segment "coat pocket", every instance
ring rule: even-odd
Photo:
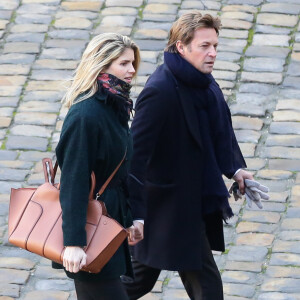
[[[160,207],[163,203],[168,203],[174,199],[175,191],[176,187],[175,183],[154,183],[146,180],[145,187],[147,202],[149,206],[156,205],[158,202]]]

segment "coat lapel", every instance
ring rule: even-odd
[[[200,133],[199,127],[199,123],[196,111],[192,100],[195,95],[193,95],[189,88],[186,86],[177,82],[177,86],[176,87],[178,91],[180,100],[183,110],[184,116],[191,134],[200,148],[203,149],[203,145],[202,140]]]

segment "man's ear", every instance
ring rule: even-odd
[[[184,45],[183,44],[179,39],[176,43],[176,47],[179,53],[183,56],[184,56]]]

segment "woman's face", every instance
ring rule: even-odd
[[[133,66],[134,58],[134,53],[133,49],[129,48],[126,48],[119,58],[118,58],[112,62],[110,66],[105,70],[105,72],[111,74],[128,83],[131,83],[135,70]]]

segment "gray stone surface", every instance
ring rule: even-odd
[[[76,17],[92,20],[96,19],[99,15],[95,12],[91,12],[82,10],[78,10],[76,11],[58,11],[55,16],[58,19],[60,19],[64,17]],[[87,4],[89,3],[98,5],[98,3],[84,2],[79,2],[78,5],[87,3]]]
[[[298,19],[297,16],[284,15],[275,13],[259,13],[257,19],[257,23],[259,24],[272,25],[290,27],[294,27],[297,23]]]
[[[275,169],[283,170],[298,171],[299,173],[300,169],[300,161],[296,160],[286,159],[280,159],[276,158],[278,159],[268,159],[270,168]]]
[[[161,21],[168,22],[174,22],[176,18],[176,16],[174,15],[166,15],[147,13],[143,13],[143,20],[148,21],[154,21],[163,22]]]
[[[34,10],[34,13],[39,14],[50,14],[54,12],[55,12],[56,8],[52,6],[39,4],[23,4],[25,5],[21,5],[18,9],[18,13],[22,14],[27,13],[32,13]]]
[[[74,283],[68,280],[40,280],[36,282],[35,287],[38,290],[57,290],[68,291],[74,288]]]
[[[238,142],[249,142],[257,144],[260,137],[261,136],[260,133],[252,130],[237,130],[236,129],[235,134],[237,138]]]
[[[298,241],[288,241],[278,240],[274,242],[273,252],[276,253],[276,252],[289,253],[300,254],[300,246]],[[291,219],[287,219],[285,220],[289,220]],[[294,220],[293,217],[292,220]]]
[[[267,300],[271,299],[282,300],[296,300],[300,299],[298,295],[296,294],[290,294],[283,293],[271,292],[269,293],[264,293],[259,295],[258,300]]]
[[[263,83],[261,82],[273,84],[277,85],[281,83],[283,78],[281,73],[276,73],[258,72],[260,73],[253,72],[249,72],[243,71],[245,72],[242,72],[241,80],[245,82],[256,82]]]
[[[236,96],[236,100],[238,104],[243,104],[247,105],[249,103],[253,104],[257,106],[263,106],[268,102],[268,98],[267,97],[263,95],[259,95],[255,93],[237,93]]]
[[[250,285],[240,284],[229,283],[225,283],[223,287],[225,293],[231,295],[244,297],[248,298],[252,298],[254,295],[255,291],[255,287]]]
[[[27,125],[16,125],[12,127],[10,131],[12,135],[27,136],[31,137],[33,136],[50,138],[51,136],[51,131],[43,126]]]
[[[30,112],[19,112],[21,113],[17,113],[15,117],[15,123],[18,124],[24,124],[43,125],[54,125],[56,121],[57,117],[57,115],[52,113],[48,113]]]
[[[286,57],[290,51],[290,49],[286,48],[277,47],[265,46],[259,46],[251,45],[251,46],[247,48],[245,55],[249,57],[265,57],[282,58],[286,58]]]
[[[270,131],[271,133],[282,134],[300,134],[300,124],[297,122],[273,122],[270,127]]]
[[[267,95],[271,94],[272,90],[273,90],[273,86],[271,85],[256,83],[242,83],[239,88],[239,92],[244,93],[256,93],[259,95]]]
[[[260,106],[252,105],[254,104],[248,104],[246,108],[245,105],[241,104],[233,104],[230,108],[232,115],[240,115],[247,116],[260,117],[265,115],[265,108]]]
[[[9,136],[6,144],[6,148],[14,150],[15,149],[34,150],[45,151],[47,150],[48,140],[49,139],[31,136],[16,136],[10,135],[12,136]]]
[[[105,27],[106,26],[111,26],[112,24],[115,26],[126,26],[131,27],[135,21],[135,17],[127,16],[105,16],[102,20],[101,25]]]
[[[15,42],[31,42],[40,43],[44,41],[45,35],[42,33],[16,33],[14,34],[10,34],[7,38],[6,40],[8,41]]]
[[[81,39],[85,40],[89,38],[89,32],[84,30],[72,29],[74,30],[68,29],[64,29],[66,30],[53,30],[48,32],[49,37],[54,38],[64,39],[68,40],[75,39]]]
[[[86,41],[80,40],[69,40],[53,39],[49,39],[51,40],[47,40],[44,45],[45,45],[46,48],[79,48],[82,52],[86,44]]]
[[[156,64],[154,64],[147,62],[142,62],[139,68],[138,75],[143,76],[147,75],[151,75],[156,69],[157,68]]]
[[[60,48],[46,48],[48,49],[44,49],[40,57],[44,59],[46,58],[55,59],[70,59],[70,58],[74,59],[78,59],[81,57],[81,53],[80,49],[72,48],[74,49]]]
[[[291,87],[295,88],[299,87],[300,81],[300,77],[288,76],[284,79],[283,86],[287,87]]]
[[[266,279],[261,288],[263,292],[264,291],[276,291],[288,293],[299,293],[300,291],[300,287],[299,282],[300,284],[300,279],[291,279],[293,278],[285,279],[277,279],[272,278],[272,279],[267,280]]]
[[[280,233],[279,237],[281,240],[286,241],[300,241],[300,231],[294,230],[288,231],[284,231],[284,230]]]
[[[35,57],[36,56],[31,54],[15,53],[14,54],[10,53],[12,54],[1,55],[0,59],[0,63],[11,64],[26,64],[31,63],[34,61]]]
[[[70,299],[69,297],[69,293],[61,291],[31,291],[27,293],[26,294],[24,300],[35,300],[42,299],[65,300]],[[76,298],[71,298],[74,299]]]
[[[266,145],[269,146],[285,146],[300,147],[300,137],[296,135],[269,135],[266,141]]]
[[[72,71],[58,70],[34,70],[31,75],[31,79],[34,80],[66,80],[72,76]]]
[[[261,0],[229,0],[228,3],[229,4],[239,4],[243,5],[247,4],[256,6],[262,4],[263,1]]]
[[[222,278],[223,282],[234,283],[253,284],[254,284],[257,282],[257,278],[255,273],[238,271],[224,271],[222,274]]]
[[[277,158],[296,159],[300,159],[300,153],[297,148],[290,148],[279,146],[275,146],[271,147],[266,147],[264,148],[262,153],[262,157]]]
[[[300,62],[293,62],[288,68],[287,74],[291,75],[292,76],[300,76],[300,72],[299,70],[300,66]]]
[[[263,125],[263,121],[261,119],[257,118],[253,118],[238,116],[233,116],[232,119],[233,128],[236,129],[248,129],[259,130],[261,129]]]
[[[109,7],[113,6],[128,7],[140,7],[142,5],[143,1],[141,0],[132,0],[128,1],[124,0],[107,0],[106,2],[106,6]]]
[[[8,297],[19,297],[20,286],[16,284],[9,284],[1,283],[0,286],[0,293],[3,297],[7,296]]]
[[[218,54],[218,58],[217,58],[218,60],[233,61],[238,61],[240,58],[242,56],[236,53],[230,52],[219,52]]]
[[[283,35],[286,34],[290,34],[292,30],[292,28],[284,27],[275,27],[272,25],[267,25],[257,24],[256,29],[256,33],[271,34],[279,34]]]
[[[299,257],[300,257],[298,254],[284,253],[274,253],[271,258],[270,263],[270,265],[277,266],[298,266],[298,268],[300,264]]]
[[[10,181],[24,181],[24,180],[26,176],[28,171],[26,170],[19,170],[7,168],[1,168],[0,171],[0,180],[3,181],[5,180]]]
[[[25,14],[19,15],[17,16],[15,22],[18,24],[26,24],[30,23],[35,24],[50,24],[50,23],[52,19],[50,15],[43,14],[39,14],[31,13],[32,14],[27,13],[29,14]]]
[[[63,92],[59,91],[34,91],[30,92],[25,92],[23,100],[26,101],[41,101],[45,100],[51,102],[56,102],[61,100],[63,95]]]
[[[289,209],[286,216],[288,217],[286,218],[296,218],[298,215],[300,211],[300,208],[298,207],[296,208],[289,208]]]
[[[161,50],[166,46],[166,42],[165,41],[153,40],[135,40],[136,44],[137,43],[141,50],[151,50],[149,51]]]
[[[159,29],[163,30],[168,31],[171,29],[172,23],[162,22],[141,22],[143,23],[139,23],[138,26],[141,29]]]
[[[256,246],[258,247],[250,246],[233,246],[229,252],[228,257],[229,260],[241,261],[252,262],[259,262],[263,260],[267,254],[267,252],[268,252],[266,247]]]
[[[281,2],[283,3],[267,3],[262,5],[261,10],[263,12],[281,13],[288,14],[299,14],[300,12],[300,5],[289,3],[285,3]]]
[[[30,151],[24,151],[20,153],[19,159],[22,161],[40,161],[45,157],[52,157],[53,155],[53,153],[48,152]]]
[[[269,58],[263,57],[265,58],[249,58],[245,59],[244,64],[244,69],[248,71],[257,71],[278,72],[282,72],[285,61],[284,59],[279,59]]]

